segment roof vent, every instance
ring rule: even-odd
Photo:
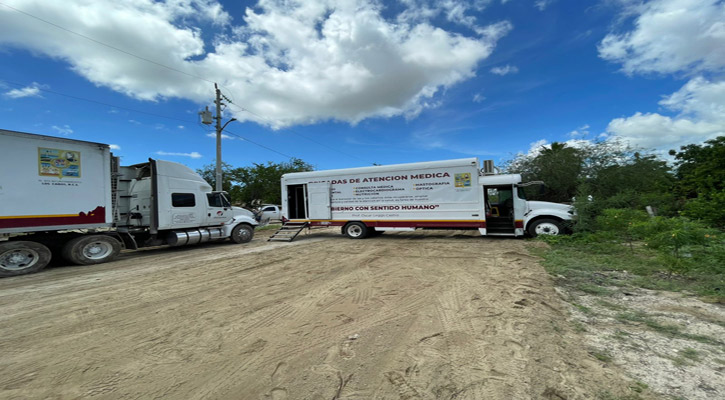
[[[492,175],[496,174],[493,160],[484,160],[483,163],[483,167],[481,171],[483,175]]]

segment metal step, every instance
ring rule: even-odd
[[[293,241],[296,237],[302,230],[308,226],[308,222],[288,222],[283,224],[284,225],[267,240],[270,241],[284,241],[289,242]]]

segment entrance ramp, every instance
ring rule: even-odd
[[[286,221],[282,226],[282,227],[269,238],[268,241],[284,241],[289,242],[293,241],[300,232],[310,224],[307,222],[294,222]]]

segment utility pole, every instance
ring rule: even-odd
[[[223,125],[221,124],[222,116],[222,105],[226,105],[222,102],[222,98],[231,103],[231,101],[223,95],[219,89],[217,84],[215,82],[215,96],[216,116],[212,117],[211,112],[207,107],[199,113],[202,123],[206,125],[212,125],[212,119],[216,119],[216,150],[215,191],[221,192],[223,190],[222,185],[222,133],[225,127],[231,122],[236,120],[236,118],[232,118]]]
[[[216,121],[216,173],[215,178],[216,186],[215,191],[222,192],[222,139],[221,110],[221,92],[218,87],[217,83],[214,83],[216,96],[215,100],[216,110],[216,116],[214,117]]]

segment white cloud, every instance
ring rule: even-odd
[[[506,66],[495,67],[490,70],[491,73],[502,76],[509,74],[514,74],[519,72],[518,67],[510,65],[504,65]]]
[[[692,116],[698,119],[709,121],[725,121],[725,81],[712,82],[701,76],[692,79],[684,85],[681,89],[660,101],[659,104],[671,110],[680,112],[680,115],[685,115]]]
[[[618,118],[611,121],[607,127],[607,131],[624,139],[633,145],[649,148],[663,148],[674,147],[688,143],[699,142],[725,134],[725,124],[693,120],[686,118],[673,118],[656,113],[643,114],[638,112],[627,118]]]
[[[222,139],[232,140],[236,138],[235,137],[222,133],[221,135]],[[212,138],[216,138],[216,132],[211,132],[206,135],[206,136]]]
[[[115,144],[110,144],[109,146],[111,150],[121,150],[121,147],[119,145]]]
[[[482,102],[486,99],[482,94],[478,93],[476,93],[473,97],[472,101],[476,103],[480,103]]]
[[[536,0],[534,5],[535,5],[536,9],[537,7],[540,11],[544,11],[554,0]]]
[[[725,134],[725,81],[717,82],[712,82],[702,77],[696,77],[687,82],[681,89],[661,100],[659,104],[670,111],[677,113],[674,117],[664,115],[657,113],[644,113],[638,112],[628,118],[618,118],[611,121],[607,128],[607,132],[621,137],[634,145],[653,148],[671,148],[690,143],[701,142]]]
[[[157,151],[156,153],[157,155],[168,156],[172,156],[189,157],[195,159],[201,158],[203,157],[200,153],[196,152],[185,153],[181,152],[175,152]]]
[[[622,64],[623,71],[628,74],[641,73],[693,73],[710,70],[721,71],[725,66],[725,2],[717,0],[654,0],[646,3],[631,2],[624,11],[626,15],[636,15],[633,28],[630,32],[608,34],[599,45],[599,55],[604,59]]]
[[[70,127],[69,125],[65,125],[58,127],[60,126],[53,125],[51,128],[59,134],[66,136],[71,134],[74,132]]]
[[[185,129],[185,126],[183,125],[178,125],[177,128],[181,130]]]
[[[34,82],[31,85],[20,89],[13,89],[5,93],[4,92],[4,96],[11,98],[38,97],[42,97],[40,93],[40,88],[44,86]]]
[[[658,104],[664,108],[663,112],[637,112],[629,117],[616,118],[609,123],[606,133],[620,137],[634,145],[662,149],[703,141],[725,133],[725,82],[722,78],[722,73],[725,69],[725,2],[714,0],[654,0],[646,3],[625,2],[624,16],[633,16],[634,23],[631,31],[623,33],[611,33],[604,38],[599,46],[600,57],[621,64],[624,72],[630,75],[656,73],[692,77],[678,91],[663,98]],[[707,76],[713,76],[718,78],[708,80]]]
[[[588,136],[590,132],[589,131],[590,126],[587,124],[584,125],[572,131],[568,134],[572,139],[583,138]]]
[[[223,92],[233,96],[236,104],[267,118],[256,122],[280,127],[332,119],[354,123],[370,117],[413,116],[440,103],[435,97],[439,92],[474,76],[478,63],[490,55],[499,39],[513,29],[507,21],[481,27],[470,15],[471,7],[483,8],[489,2],[444,1],[439,12],[452,22],[470,27],[470,35],[445,30],[432,22],[433,15],[418,14],[413,19],[401,19],[413,2],[397,16],[383,16],[382,5],[374,0],[327,0],[292,2],[277,0],[262,0],[244,12],[244,26],[230,26],[231,20],[216,0],[118,1],[112,0],[48,2],[41,0],[3,0],[12,6],[90,37],[182,71],[220,83]],[[145,100],[175,97],[206,103],[213,92],[209,83],[176,73],[118,52],[0,7],[0,45],[22,48],[68,62],[74,71],[96,84]],[[221,29],[210,43],[203,42],[200,25],[215,22]],[[234,111],[238,120],[257,120],[254,114]]]

